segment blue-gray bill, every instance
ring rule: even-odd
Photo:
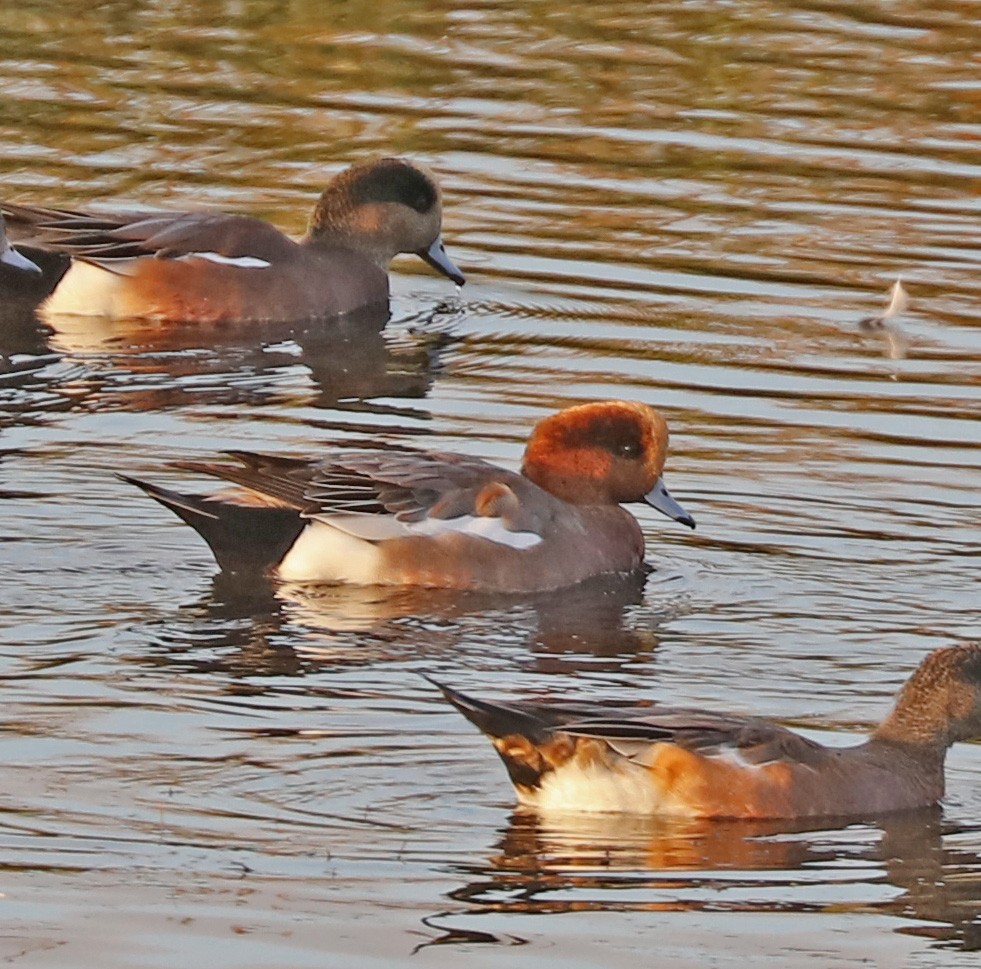
[[[0,251],[0,263],[13,268],[40,275],[42,271],[35,263],[28,259],[7,243]]]
[[[695,530],[696,524],[694,518],[684,510],[682,506],[671,496],[664,483],[660,477],[654,487],[644,496],[644,500],[650,505],[668,517]]]
[[[446,253],[442,238],[439,235],[427,249],[420,249],[417,254],[430,266],[453,281],[456,285],[461,286],[465,284],[465,278]]]

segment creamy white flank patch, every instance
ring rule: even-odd
[[[375,584],[378,580],[380,555],[377,546],[369,541],[355,537],[320,521],[312,521],[301,533],[280,564],[277,571],[280,578],[290,581],[352,582],[358,584]]]
[[[91,263],[75,260],[43,306],[44,316],[81,316],[115,318],[126,315],[120,301],[121,288],[128,283],[126,275],[108,271]],[[217,264],[253,269],[270,267],[270,262],[253,256],[227,257],[211,252],[201,252],[181,256],[180,260],[203,259]]]
[[[624,762],[615,768],[593,764],[583,767],[571,762],[544,775],[540,787],[528,797],[519,792],[520,799],[544,812],[614,812],[618,813],[691,815],[691,810],[674,798],[664,795],[647,769]]]
[[[43,305],[44,315],[63,315],[114,317],[118,316],[119,294],[121,286],[126,282],[125,278],[88,263],[74,261],[59,283],[55,290]]]
[[[455,532],[481,537],[492,542],[520,550],[529,548],[541,543],[543,539],[538,533],[523,531],[512,531],[506,528],[500,518],[468,515],[448,519],[426,518],[419,522],[409,524],[408,528],[413,534],[435,536]]]
[[[390,516],[341,516],[335,521],[329,516],[311,518],[310,524],[305,528],[279,565],[278,576],[287,581],[340,581],[371,585],[378,582],[380,555],[376,542],[414,535],[436,537],[452,533],[467,534],[520,550],[539,544],[543,538],[533,532],[513,532],[506,529],[499,519],[473,516],[463,516],[451,519],[428,519],[415,523],[403,523]]]
[[[229,257],[213,252],[194,252],[178,257],[182,260],[199,259],[207,260],[217,264],[247,268],[267,268],[272,264],[258,257],[250,256]]]

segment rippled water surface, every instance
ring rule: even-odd
[[[0,956],[21,966],[563,966],[813,966],[975,966],[981,939],[981,747],[954,749],[943,813],[821,829],[594,818],[560,825],[513,813],[512,791],[492,749],[416,675],[422,670],[486,695],[645,696],[765,714],[834,744],[848,742],[884,713],[897,686],[930,648],[979,634],[981,521],[981,16],[971,0],[871,2],[513,3],[118,2],[80,5],[24,0],[0,7],[0,179],[4,196],[35,203],[217,206],[260,215],[298,233],[324,180],[349,162],[379,153],[412,155],[437,170],[445,189],[444,239],[470,280],[460,295],[411,257],[397,262],[388,327],[179,329],[59,320],[51,331],[9,303],[0,316],[1,625]],[[234,446],[306,454],[340,441],[427,444],[516,465],[530,425],[557,406],[611,395],[656,403],[673,427],[667,482],[700,524],[693,534],[641,509],[652,574],[564,594],[504,600],[430,592],[259,586],[223,580],[195,534],[110,473],[115,470],[167,480],[166,461]],[[910,308],[883,330],[861,329],[901,276]]]

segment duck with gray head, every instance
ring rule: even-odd
[[[337,175],[320,195],[306,235],[297,242],[260,218],[206,211],[169,212],[146,210],[99,214],[1,202],[16,239],[71,258],[71,264],[40,307],[45,319],[66,315],[192,323],[297,321],[342,316],[387,303],[389,295],[388,265],[397,253],[413,253],[460,286],[465,278],[446,254],[441,237],[441,194],[434,176],[425,168],[401,158],[383,158],[353,166]]]
[[[622,812],[696,817],[757,818],[865,817],[935,805],[945,794],[945,753],[954,742],[981,738],[981,643],[940,647],[926,657],[901,690],[893,710],[862,744],[842,748],[825,746],[766,720],[638,702],[604,703],[494,702],[477,699],[435,682],[447,699],[489,738],[505,764],[520,802],[544,812]]]

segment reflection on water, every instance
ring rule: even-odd
[[[183,606],[178,615],[168,614],[153,634],[155,662],[175,664],[179,670],[215,670],[261,676],[310,673],[320,669],[355,668],[386,662],[411,663],[418,655],[418,639],[426,637],[424,663],[452,663],[461,628],[494,630],[499,643],[505,640],[534,654],[533,668],[543,672],[583,669],[613,671],[636,661],[637,655],[657,649],[659,626],[685,611],[686,589],[680,576],[659,577],[643,573],[601,577],[573,588],[532,596],[492,595],[451,590],[342,586],[321,586],[268,582],[225,573],[215,575],[209,592],[196,603]]]
[[[934,646],[979,635],[977,600],[981,263],[976,185],[980,176],[976,5],[968,1],[685,3],[359,4],[118,0],[66,10],[45,0],[0,4],[0,177],[4,195],[34,204],[205,207],[255,214],[300,235],[313,198],[334,171],[374,154],[411,154],[435,169],[445,190],[444,235],[469,279],[458,299],[410,257],[396,263],[391,318],[335,327],[163,328],[61,320],[40,326],[23,294],[0,299],[0,698],[5,714],[0,836],[4,958],[27,965],[140,964],[306,965],[438,963],[522,966],[634,966],[657,958],[674,966],[973,965],[978,944],[981,747],[952,750],[945,813],[815,831],[617,819],[556,829],[512,812],[511,793],[485,743],[438,699],[419,671],[490,693],[646,697],[762,715],[825,731],[875,723],[910,670]],[[515,467],[533,422],[565,404],[613,396],[646,400],[666,412],[672,428],[670,487],[700,521],[697,533],[680,535],[640,509],[651,573],[530,599],[241,583],[222,575],[191,531],[140,499],[111,473],[154,474],[169,460],[237,448],[312,455],[336,442],[430,445]],[[900,276],[910,305],[881,327],[863,327]],[[105,911],[127,910],[107,934]]]
[[[62,371],[51,383],[52,392],[70,397],[76,407],[111,406],[146,412],[196,404],[253,404],[302,397],[311,408],[329,408],[343,401],[388,397],[411,399],[428,395],[443,349],[453,342],[452,325],[460,311],[444,304],[387,327],[388,313],[324,325],[227,325],[217,328],[147,324],[114,325],[100,319],[63,317],[55,334],[39,324],[32,314],[5,321],[0,348],[8,359],[30,355],[48,362],[56,358],[75,363],[70,377]],[[8,370],[8,386],[16,370]]]
[[[470,914],[509,912],[558,914],[582,911],[715,912],[825,912],[837,914],[874,909],[927,924],[908,927],[905,931],[974,950],[981,918],[981,903],[977,891],[981,870],[976,852],[959,849],[957,829],[944,830],[939,810],[887,816],[874,823],[844,827],[785,822],[709,821],[698,819],[610,818],[596,815],[545,821],[532,812],[515,812],[495,851],[483,865],[460,866],[467,882],[450,894]],[[441,919],[452,922],[453,912],[444,912]]]

